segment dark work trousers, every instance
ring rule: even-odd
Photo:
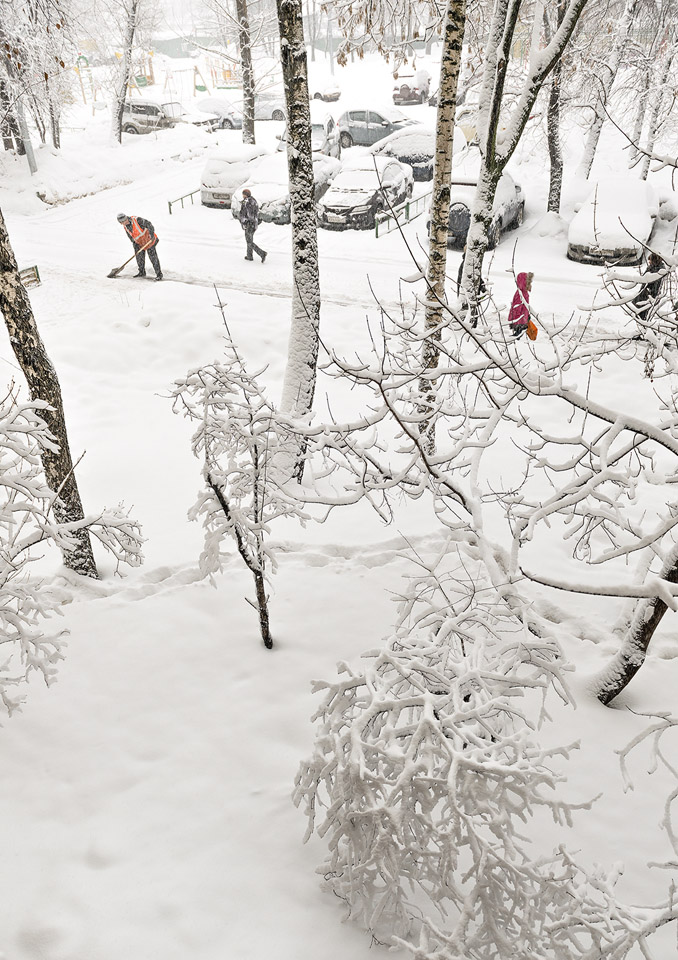
[[[149,258],[157,276],[161,276],[162,272],[157,253],[157,243],[152,247],[145,249],[135,247],[136,250],[135,255],[139,273],[141,274],[145,274],[145,257],[147,253]]]
[[[251,223],[244,223],[244,229],[247,247],[247,251],[246,258],[252,260],[254,251],[263,259],[267,253],[254,242],[254,234],[257,227]]]

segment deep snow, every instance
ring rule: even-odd
[[[174,378],[219,355],[222,333],[215,283],[233,336],[252,366],[267,366],[265,380],[274,400],[279,396],[285,361],[291,294],[289,227],[262,226],[268,261],[245,264],[242,232],[228,211],[191,206],[168,215],[166,201],[197,188],[208,147],[238,142],[239,133],[220,133],[214,142],[198,131],[182,130],[107,146],[107,120],[98,115],[68,136],[61,158],[39,149],[40,174],[32,183],[20,162],[1,155],[0,201],[21,266],[37,263],[44,283],[30,294],[38,323],[62,382],[72,450],[87,453],[77,472],[87,509],[124,499],[144,526],[146,564],[121,580],[105,565],[102,583],[74,583],[49,555],[40,567],[64,595],[63,621],[72,634],[56,686],[31,685],[25,708],[0,730],[0,846],[0,948],[5,960],[143,960],[196,958],[365,960],[376,955],[364,933],[341,921],[342,907],[321,891],[314,869],[323,856],[321,843],[300,844],[306,824],[289,800],[298,761],[310,751],[311,679],[333,675],[336,660],[356,658],[390,632],[399,577],[407,568],[401,535],[425,550],[441,536],[422,504],[402,512],[394,526],[385,528],[364,507],[335,513],[325,526],[285,526],[272,534],[282,544],[271,609],[275,649],[268,654],[259,642],[249,577],[235,556],[214,589],[197,577],[201,530],[185,518],[199,486],[199,464],[190,456],[190,426],[172,414],[167,395]],[[649,901],[662,892],[665,876],[644,866],[669,854],[658,823],[670,781],[634,763],[637,787],[625,795],[615,753],[645,722],[628,711],[673,710],[677,677],[675,625],[669,619],[649,661],[616,710],[605,709],[587,697],[585,678],[611,656],[612,643],[572,639],[566,651],[578,667],[572,682],[579,709],[553,706],[554,721],[542,732],[545,743],[583,743],[567,766],[567,794],[578,801],[603,793],[590,814],[582,814],[567,842],[587,861],[626,862],[620,889],[634,901]],[[514,269],[536,272],[532,302],[546,325],[593,301],[600,270],[565,260],[565,232],[544,226],[544,158],[529,137],[512,169],[527,195],[526,223],[502,242],[489,261],[494,296],[503,305],[511,301]],[[416,287],[400,282],[414,267],[400,235],[320,232],[323,339],[349,354],[367,343],[365,320],[379,296],[387,305],[411,301]],[[160,237],[159,254],[168,282],[159,284],[105,275],[131,252],[115,216],[120,210],[152,219]],[[641,361],[613,369],[605,386],[614,402],[639,402],[626,381],[643,376]],[[415,257],[423,257],[425,216],[404,228]],[[584,599],[572,615],[573,636],[586,637],[593,618]],[[383,80],[382,64],[355,64],[356,85]],[[568,220],[586,188],[568,180],[564,216]],[[0,348],[6,379],[20,378],[7,340]],[[273,147],[280,124],[257,124],[262,140]],[[37,188],[52,200],[92,194],[51,207],[34,197]],[[316,407],[322,412],[331,385],[321,379]],[[549,847],[555,837],[544,825],[535,840]],[[449,275],[456,276],[459,254],[450,253]],[[569,140],[571,169],[580,141]],[[616,157],[612,137],[602,159]]]

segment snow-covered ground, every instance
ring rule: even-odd
[[[394,619],[393,595],[406,568],[402,535],[426,550],[441,535],[423,508],[407,509],[387,528],[361,507],[335,514],[326,525],[273,531],[282,544],[271,607],[275,649],[267,653],[259,641],[249,576],[235,556],[213,590],[196,572],[202,534],[185,516],[199,488],[199,465],[190,454],[190,425],[173,414],[167,396],[174,380],[193,366],[219,357],[223,330],[218,297],[235,341],[254,367],[266,366],[265,382],[274,400],[280,395],[290,318],[290,228],[263,224],[256,238],[270,253],[266,263],[245,263],[243,233],[229,212],[191,205],[168,214],[167,201],[196,189],[208,150],[240,139],[236,131],[210,137],[189,127],[109,146],[105,118],[99,115],[67,135],[62,157],[39,149],[40,174],[31,182],[22,162],[1,154],[0,202],[21,267],[38,264],[43,283],[30,294],[40,329],[60,377],[73,453],[87,452],[77,471],[86,510],[124,500],[144,527],[146,564],[120,580],[103,559],[101,583],[74,583],[52,555],[41,566],[64,596],[63,623],[70,631],[68,651],[55,687],[31,684],[25,707],[0,729],[0,953],[4,960],[221,960],[225,955],[242,960],[366,960],[376,954],[365,935],[342,920],[341,905],[321,891],[315,869],[323,854],[321,843],[300,844],[306,824],[289,800],[297,764],[311,750],[312,679],[333,676],[336,661],[354,659],[388,635]],[[662,875],[644,864],[668,857],[666,839],[658,825],[669,783],[636,764],[636,790],[624,794],[616,753],[645,722],[630,712],[671,710],[675,705],[678,646],[669,620],[653,654],[616,710],[605,709],[586,694],[585,681],[611,654],[611,645],[572,640],[566,652],[578,666],[572,682],[579,709],[556,707],[542,738],[552,744],[582,740],[567,768],[567,794],[576,801],[602,796],[576,823],[567,843],[589,861],[627,864],[619,889],[632,901],[650,901],[662,891]],[[489,278],[498,303],[510,303],[516,271],[534,271],[533,304],[547,326],[592,303],[600,270],[566,260],[566,234],[544,218],[546,186],[543,148],[528,136],[511,170],[527,195],[526,221],[520,231],[508,234],[489,260]],[[397,232],[377,239],[372,232],[320,233],[323,339],[347,354],[360,350],[375,302],[412,304],[412,255]],[[132,252],[115,215],[120,211],[149,218],[157,228],[164,284],[132,279],[132,265],[115,281],[105,276]],[[610,370],[609,393],[619,402],[627,377],[642,378],[641,361]],[[424,255],[425,216],[404,227],[415,260]],[[355,94],[369,75],[383,81],[382,65],[354,64]],[[6,338],[0,349],[6,380],[22,380]],[[569,219],[585,188],[568,179],[563,217]],[[257,135],[273,147],[282,124],[261,123]],[[580,144],[574,133],[568,147],[571,170]],[[554,836],[545,826],[536,840],[550,848]],[[319,382],[318,410],[332,385]],[[459,253],[450,253],[449,274],[456,277]],[[618,156],[612,137],[602,158]],[[575,614],[585,623],[589,612],[584,602]]]

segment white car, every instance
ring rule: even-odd
[[[330,74],[326,74],[315,68],[313,64],[309,62],[309,98],[312,100],[321,100],[327,102],[336,102],[341,97],[341,89],[334,76]]]
[[[650,184],[633,177],[612,176],[595,184],[590,194],[578,210],[569,227],[567,255],[569,259],[587,263],[637,264],[642,260],[644,248],[653,231],[658,212],[658,200]]]
[[[230,207],[233,194],[252,174],[268,151],[260,146],[245,144],[234,144],[233,146],[210,156],[203,170],[201,178],[201,201],[203,205],[214,207]]]
[[[254,121],[267,120],[283,121],[286,117],[286,105],[283,93],[265,92],[255,94],[255,104]],[[242,118],[244,108],[244,104],[242,100],[232,103],[235,109]]]
[[[411,167],[394,159],[367,154],[349,161],[343,165],[341,172],[335,179],[317,207],[318,222],[321,227],[340,229],[370,229],[375,227],[376,215],[397,205],[413,194],[413,175]]]
[[[291,223],[291,209],[287,157],[285,153],[279,152],[263,159],[250,178],[234,192],[231,205],[233,216],[238,218],[242,201],[242,191],[248,187],[259,206],[259,220],[283,224]],[[338,172],[341,166],[339,160],[317,153],[313,158],[313,164],[315,185],[314,196],[317,201],[325,192],[331,180]]]
[[[313,153],[320,153],[340,159],[341,155],[341,147],[339,130],[333,117],[324,104],[311,101],[310,106],[311,132],[311,144]],[[279,143],[278,150],[286,149],[287,130],[286,126]]]
[[[218,117],[218,126],[223,129],[240,129],[242,126],[242,116],[228,99],[219,97],[208,97],[201,100],[196,104],[197,110]]]

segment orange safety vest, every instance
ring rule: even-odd
[[[147,228],[141,228],[136,217],[130,217],[131,230],[129,224],[125,225],[125,229],[128,234],[136,245],[147,248],[154,246],[158,239],[155,233],[152,238]]]

